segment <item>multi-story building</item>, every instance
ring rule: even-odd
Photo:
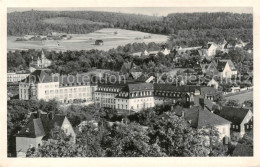
[[[95,93],[95,102],[101,107],[108,107],[118,109],[135,111],[139,111],[143,109],[148,108],[154,107],[154,103],[153,90],[154,92],[153,84],[149,83],[136,83],[132,82],[134,83],[116,84],[101,84],[99,85],[97,90]]]
[[[181,101],[186,103],[188,106],[194,104],[198,104],[198,99],[201,98],[209,99],[209,100],[213,101],[217,99],[219,95],[219,93],[215,88],[211,87],[203,86],[199,86],[187,85],[177,86],[170,84],[154,84],[154,93],[155,103],[158,104],[174,104]]]
[[[29,73],[7,73],[7,81],[8,83],[19,82],[24,79],[31,74]]]
[[[73,76],[72,75],[64,76],[55,75],[51,74],[49,70],[37,70],[32,73],[25,79],[19,84],[19,99],[23,100],[36,99],[40,100],[41,99],[46,100],[55,99],[62,103],[71,103],[79,99],[83,100],[85,102],[93,101],[94,95],[95,89],[96,91],[97,86],[90,83],[89,78],[81,75],[77,75]]]

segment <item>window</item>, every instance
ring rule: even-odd
[[[238,129],[238,125],[236,125],[236,129]]]
[[[225,130],[226,130],[225,126],[223,129],[223,134],[227,133],[226,132]]]

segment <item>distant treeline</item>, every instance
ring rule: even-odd
[[[187,13],[171,14],[165,17],[160,17],[141,15],[108,12],[88,11],[63,11],[59,12],[51,11],[31,11],[23,12],[16,12],[8,13],[8,35],[23,35],[31,33],[43,33],[55,31],[67,33],[75,33],[80,34],[92,32],[102,28],[119,28],[159,34],[173,34],[173,37],[181,37],[189,31],[197,32],[192,34],[191,38],[199,36],[199,34],[210,36],[214,37],[214,32],[219,30],[222,36],[233,36],[238,33],[240,38],[243,40],[252,40],[252,36],[253,18],[252,14],[239,14],[219,12],[220,13],[195,13],[189,14]],[[95,23],[90,24],[86,23],[78,24],[75,22],[67,25],[56,23],[47,23],[42,20],[54,17],[65,17],[89,20]],[[101,23],[107,23],[105,24],[99,24]]]

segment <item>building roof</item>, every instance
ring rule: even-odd
[[[245,108],[241,108],[229,107],[222,107],[219,112],[217,112],[218,115],[230,121],[234,124],[241,124],[247,114],[250,110]]]
[[[232,70],[236,70],[236,69],[232,61],[230,60],[222,59],[224,60],[219,60],[219,64],[221,62],[228,63],[231,69]]]
[[[54,82],[58,82],[57,77],[56,79],[54,78],[53,80],[51,73],[51,71],[47,69],[38,69],[33,72],[23,80],[20,82],[32,83],[30,82],[37,83],[41,83]]]
[[[51,119],[50,115],[41,113],[40,117],[39,118],[38,113],[32,113],[26,126],[22,128],[22,130],[15,136],[20,137],[26,137],[33,138],[43,136],[48,136],[53,129],[57,127],[61,127],[66,117],[65,115],[54,115],[53,119],[52,117]]]
[[[200,86],[187,85],[177,86],[176,86],[172,84],[161,84],[155,83],[154,86],[155,92],[156,90],[163,91],[167,91],[182,92],[194,92],[197,88],[199,91],[200,87]]]
[[[230,121],[227,120],[211,112],[210,111],[199,106],[195,106],[191,108],[186,109],[178,106],[177,111],[176,109],[172,110],[177,114],[175,115],[182,116],[184,113],[184,119],[189,122],[191,127],[196,128],[200,128],[208,126],[215,126],[219,125],[230,124]]]

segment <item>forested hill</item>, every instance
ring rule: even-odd
[[[92,32],[102,28],[119,28],[159,34],[173,34],[178,35],[179,31],[188,30],[200,30],[222,29],[227,30],[236,29],[251,30],[253,26],[253,18],[252,14],[245,14],[223,13],[224,12],[216,13],[189,13],[170,14],[165,17],[157,17],[151,16],[108,12],[88,11],[61,11],[57,12],[53,11],[33,11],[8,13],[8,35],[23,35],[31,33],[44,33],[54,31],[69,33],[75,33],[79,34]]]

